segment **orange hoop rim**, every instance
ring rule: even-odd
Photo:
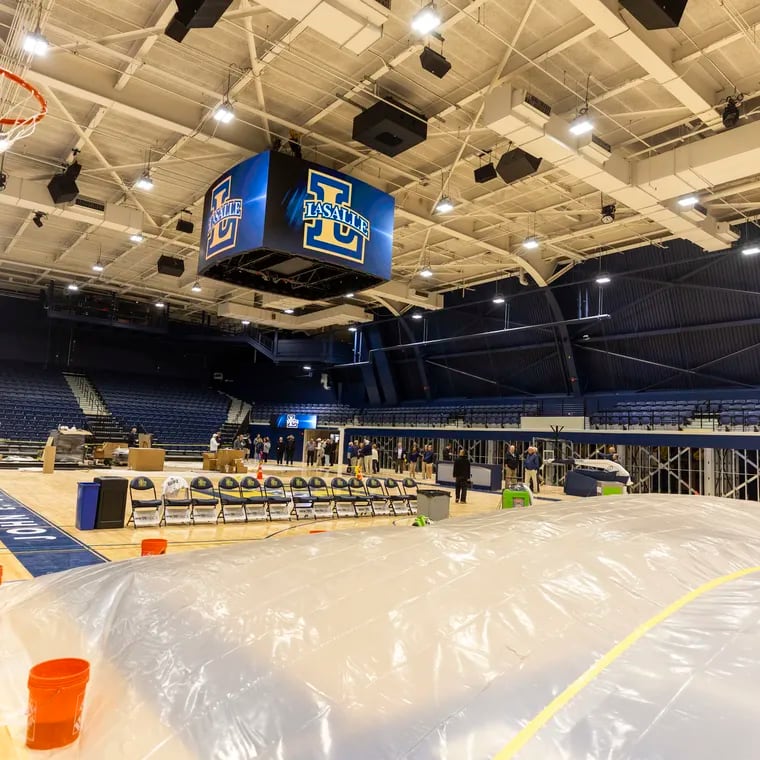
[[[5,69],[0,68],[0,76],[4,77],[27,91],[33,96],[40,106],[40,112],[32,117],[24,118],[0,118],[0,125],[9,126],[30,126],[39,122],[47,114],[47,103],[44,97],[36,87],[19,76]]]

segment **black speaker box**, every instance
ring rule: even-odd
[[[395,156],[423,142],[427,136],[427,120],[425,116],[385,101],[380,101],[355,117],[353,124],[353,139],[388,156]]]
[[[164,34],[174,40],[181,43],[184,39],[190,29],[178,19],[176,14],[169,22],[164,31]]]
[[[451,64],[443,55],[438,53],[429,47],[425,47],[420,56],[422,68],[440,78],[443,78],[451,68]]]
[[[157,268],[159,274],[165,274],[170,276],[179,277],[184,274],[184,260],[168,256],[163,255],[159,258]]]
[[[182,219],[178,219],[176,226],[176,230],[183,233],[192,234],[194,231],[194,223],[191,221]]]
[[[688,1],[689,0],[620,0],[620,4],[628,11],[648,30],[654,30],[678,27]]]
[[[540,164],[542,159],[534,156],[518,148],[516,148],[504,154],[497,165],[496,170],[503,180],[508,184],[524,178],[536,172]]]
[[[47,186],[49,192],[54,203],[59,204],[71,202],[75,200],[79,193],[78,187],[71,175],[63,174],[58,174],[51,179]]]
[[[493,163],[488,163],[474,170],[474,178],[476,183],[484,183],[496,178],[498,175],[496,168]]]
[[[165,35],[181,43],[188,31],[193,28],[212,28],[219,20],[232,3],[232,0],[177,0],[178,10],[165,29]]]

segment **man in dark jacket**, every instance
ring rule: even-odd
[[[539,493],[539,471],[542,461],[536,447],[530,446],[527,450],[524,465],[525,484],[535,493]]]
[[[285,453],[285,443],[283,437],[279,437],[276,446],[276,450],[277,464],[282,466]]]
[[[139,437],[138,432],[136,427],[132,427],[128,435],[128,442],[127,444],[129,448],[135,448],[139,447]]]
[[[505,451],[504,459],[505,469],[505,487],[508,487],[517,483],[517,471],[519,467],[519,459],[516,453],[516,449],[514,444],[510,444]]]
[[[465,453],[464,449],[460,449],[459,454],[453,465],[453,474],[455,481],[455,499],[456,503],[466,503],[467,488],[471,475],[471,470],[470,461]]]
[[[452,461],[453,457],[453,449],[451,444],[447,444],[443,451],[442,457],[443,461]]]
[[[286,457],[286,461],[287,465],[294,465],[295,445],[295,438],[292,434],[287,436],[285,450]]]

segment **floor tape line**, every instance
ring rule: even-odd
[[[635,629],[591,666],[545,707],[494,756],[492,760],[510,760],[564,707],[607,668],[641,638],[658,625],[690,603],[706,593],[732,581],[760,572],[760,566],[754,566],[715,578],[692,590],[665,608]]]

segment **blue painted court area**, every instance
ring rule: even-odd
[[[91,549],[32,510],[0,489],[0,540],[5,546],[34,577],[78,567],[87,566],[107,562],[106,558]]]

